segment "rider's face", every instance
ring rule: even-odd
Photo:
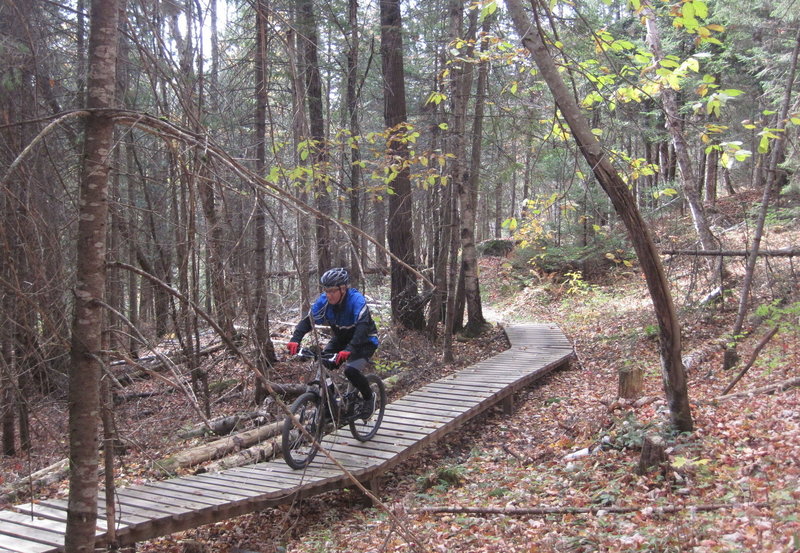
[[[327,297],[328,303],[332,305],[337,305],[341,301],[344,294],[344,286],[339,286],[335,287],[325,288],[323,290]]]

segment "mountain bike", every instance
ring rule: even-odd
[[[374,408],[370,416],[363,417],[363,400],[358,390],[337,371],[335,361],[336,354],[326,355],[307,348],[301,348],[296,357],[311,360],[314,376],[307,384],[306,390],[290,405],[291,417],[285,417],[282,430],[282,453],[285,461],[292,469],[302,469],[308,466],[317,454],[322,437],[347,425],[353,437],[362,442],[372,439],[377,432],[383,419],[386,405],[386,393],[383,381],[375,374],[365,374],[373,393]],[[361,371],[369,363],[365,358],[350,363]]]

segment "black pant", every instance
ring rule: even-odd
[[[372,396],[372,392],[368,380],[361,371],[366,367],[368,361],[378,347],[370,343],[363,346],[354,348],[350,356],[344,366],[344,375],[353,386],[358,389],[364,399],[369,400]],[[325,346],[324,353],[337,353],[343,349],[348,344],[341,344],[334,338]]]

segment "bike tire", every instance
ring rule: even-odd
[[[320,397],[312,392],[304,392],[291,405],[290,410],[293,417],[286,417],[283,424],[282,433],[282,454],[287,465],[296,470],[302,469],[308,466],[317,454],[324,426],[322,405]],[[313,439],[312,441],[295,427],[293,419],[294,416]]]
[[[360,441],[364,442],[373,438],[377,432],[384,416],[387,400],[385,386],[382,380],[376,374],[368,374],[366,377],[377,401],[372,416],[366,420],[358,419],[349,423],[349,429],[354,438]]]

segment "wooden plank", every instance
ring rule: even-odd
[[[274,478],[260,477],[255,475],[246,477],[241,475],[234,474],[229,471],[214,473],[207,473],[203,475],[209,480],[216,480],[222,483],[228,482],[256,487],[252,488],[264,493],[270,493],[283,490],[285,485]]]
[[[0,546],[1,546],[14,553],[48,553],[54,550],[53,546],[34,542],[4,533],[0,529]]]
[[[219,502],[198,501],[186,494],[173,490],[163,488],[153,487],[146,488],[141,486],[133,488],[125,488],[126,495],[151,502],[158,505],[169,504],[182,508],[188,509],[193,512],[211,510],[221,505]]]
[[[396,419],[401,418],[408,421],[416,421],[429,422],[439,424],[446,424],[457,418],[459,416],[452,414],[430,413],[420,413],[407,406],[402,406],[404,407],[392,411],[391,413],[384,415],[384,420]]]
[[[406,409],[405,413],[414,413],[418,415],[431,416],[441,413],[439,406],[434,403],[427,403],[420,401],[414,401],[404,405]],[[451,419],[459,419],[472,417],[474,413],[480,409],[480,405],[476,405],[458,412],[449,412]]]
[[[176,497],[183,501],[190,501],[202,506],[217,507],[225,504],[224,498],[216,497],[200,492],[195,489],[183,487],[180,484],[174,485],[167,480],[160,482],[152,482],[136,487],[138,489],[167,497]]]
[[[418,410],[418,412],[425,412],[429,410],[434,413],[445,413],[451,416],[456,417],[469,413],[480,403],[468,404],[455,404],[442,402],[426,396],[420,395],[420,396],[404,398],[396,403],[397,409],[403,412],[410,410]]]
[[[380,461],[384,461],[390,459],[396,455],[396,452],[384,450],[379,448],[366,446],[360,442],[356,443],[348,443],[342,442],[329,450],[338,461],[339,454],[344,454],[362,457],[376,459]]]
[[[424,391],[419,391],[407,397],[411,400],[431,400],[443,404],[452,404],[469,409],[477,405],[489,402],[495,401],[494,396],[482,397],[471,397],[456,394],[451,391],[436,389],[427,389]]]
[[[217,494],[227,499],[229,504],[237,504],[245,502],[249,499],[263,494],[260,492],[240,487],[233,488],[230,484],[219,482],[215,479],[211,478],[207,475],[198,475],[190,478],[186,477],[180,479],[184,485],[202,490],[208,490]]]
[[[0,512],[0,520],[11,521],[22,525],[49,530],[63,535],[66,530],[66,521],[61,521],[49,519],[41,517],[33,517],[12,511],[5,510]]]
[[[369,441],[385,444],[403,449],[408,447],[417,441],[409,436],[402,436],[397,433],[390,435],[382,425],[377,434]]]
[[[342,471],[335,467],[327,468],[323,468],[314,462],[309,466],[301,470],[295,470],[289,467],[282,460],[273,462],[273,468],[284,471],[286,475],[299,476],[301,481],[289,489],[283,491],[282,496],[286,497],[290,496],[294,497],[298,493],[307,494],[312,493],[318,490],[329,489],[337,482],[344,478]],[[271,471],[268,475],[273,479],[282,477],[285,474],[275,471]],[[254,478],[260,475],[253,475]]]
[[[262,495],[270,495],[285,489],[285,482],[281,482],[275,479],[255,478],[245,478],[229,474],[215,473],[217,474],[205,474],[204,476],[209,482],[218,483],[225,483],[235,489],[242,489],[255,491]]]
[[[66,524],[67,515],[66,510],[66,503],[65,501],[63,509],[49,505],[43,502],[37,503],[28,503],[15,506],[12,506],[13,511],[21,514],[29,518],[32,511],[35,517],[42,518]],[[103,510],[98,517],[96,525],[98,530],[105,531],[106,525]],[[115,526],[118,530],[123,530],[127,527],[127,523],[120,523],[118,520]]]
[[[336,460],[352,473],[357,473],[369,468],[374,465],[371,460],[357,455],[353,455],[344,453],[340,453],[335,456]],[[316,458],[313,462],[318,463],[322,466],[335,466],[331,461],[324,457],[323,460],[318,461]]]
[[[283,485],[287,482],[291,482],[293,486],[302,485],[302,482],[308,482],[321,477],[319,474],[313,475],[306,470],[295,471],[286,465],[281,457],[269,463],[250,466],[239,467],[226,471],[225,475],[231,474],[245,478],[271,478]]]
[[[477,402],[492,397],[501,392],[509,383],[502,385],[485,385],[482,387],[473,387],[466,383],[461,383],[457,381],[449,382],[437,382],[429,383],[409,396],[413,396],[420,394],[432,393],[446,394],[455,398],[459,398],[463,401],[470,402]]]
[[[286,490],[286,485],[274,479],[268,480],[252,477],[248,478],[227,473],[225,475],[217,474],[210,474],[206,475],[210,480],[214,480],[222,485],[228,483],[248,487],[254,490],[261,492],[262,495],[275,495]]]
[[[0,516],[0,534],[9,535],[29,540],[34,542],[52,547],[59,547],[63,545],[63,531],[60,532],[43,526],[32,526],[12,519],[14,514],[4,510]]]
[[[430,387],[449,387],[455,390],[461,390],[467,392],[471,395],[485,397],[501,391],[505,386],[521,378],[517,376],[502,379],[494,375],[487,375],[479,374],[477,375],[456,375],[452,378],[446,378],[431,382],[419,389],[424,390]]]
[[[178,509],[169,505],[155,503],[151,503],[139,499],[127,493],[125,489],[119,489],[115,495],[115,502],[116,512],[119,516],[123,517],[127,514],[139,516],[143,519],[145,523],[164,518],[176,517],[192,512],[188,509]],[[101,504],[105,504],[104,495],[97,498]]]
[[[180,494],[196,501],[216,505],[223,505],[228,503],[229,497],[225,494],[217,493],[207,489],[202,489],[185,485],[181,482],[177,482],[170,480],[155,482],[144,486],[148,488],[152,487],[155,493],[161,493],[154,490],[163,490],[163,494],[172,493]]]
[[[66,501],[54,498],[37,502],[35,508],[38,515],[43,517],[66,521],[68,504]],[[96,525],[99,530],[105,531],[106,527],[104,503],[98,506],[98,517]],[[118,517],[115,521],[115,527],[120,529],[126,527],[131,523],[128,521],[120,521]],[[136,517],[135,523],[137,523],[149,520],[149,518],[144,518]],[[31,506],[26,503],[26,507]]]
[[[423,440],[432,433],[441,428],[441,425],[432,424],[434,425],[411,424],[407,421],[396,420],[392,416],[386,415],[382,423],[382,428],[385,426],[387,430],[393,430],[403,432],[413,432],[415,436],[418,440]]]
[[[448,403],[439,405],[429,403],[431,402],[417,400],[412,397],[407,396],[392,403],[393,408],[401,409],[405,409],[411,406],[421,406],[427,408],[435,408],[440,412],[449,413],[456,416],[467,412],[471,407],[468,405],[450,404]]]

